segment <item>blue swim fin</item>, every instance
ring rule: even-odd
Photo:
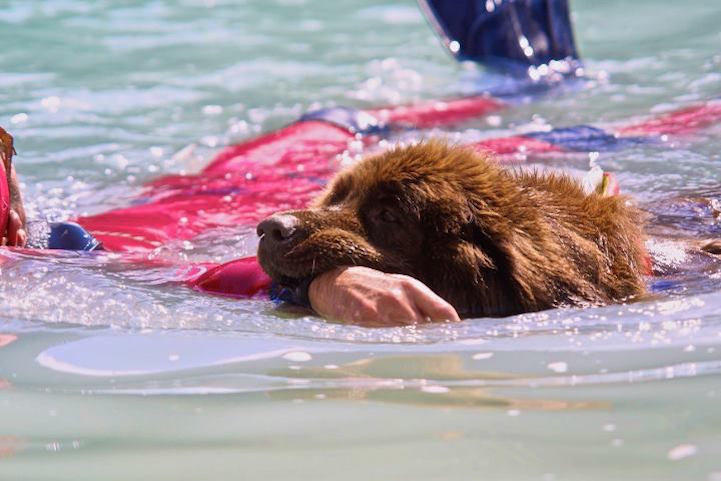
[[[85,251],[89,251],[104,250],[101,243],[96,239],[79,224],[72,222],[54,222],[49,224],[50,228],[48,239],[48,249],[76,250]]]
[[[40,219],[28,221],[27,226],[28,238],[27,247],[42,249],[53,249],[79,251],[93,251],[104,250],[101,243],[80,225],[73,222],[50,222]]]
[[[531,68],[547,66],[553,71],[560,73],[573,73],[580,64],[574,40],[567,0],[417,0],[422,11],[445,45],[458,60],[470,60],[506,73],[527,77],[531,72],[540,70]]]

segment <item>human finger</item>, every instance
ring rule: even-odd
[[[25,247],[27,243],[27,234],[25,230],[26,229],[19,229],[17,233],[16,242],[16,246],[19,247]]]
[[[23,227],[23,224],[19,214],[14,210],[10,210],[7,222],[7,231],[6,235],[7,241],[7,245],[14,246],[24,246],[26,238],[26,233]]]
[[[402,275],[395,275],[402,280],[404,288],[416,309],[419,311],[424,321],[460,321],[460,317],[453,306],[434,292],[422,282],[414,278]]]

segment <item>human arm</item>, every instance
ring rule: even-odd
[[[9,192],[9,209],[6,222],[0,222],[0,225],[5,225],[4,232],[0,232],[0,245],[18,246],[23,247],[27,241],[27,234],[25,229],[26,223],[26,217],[21,195],[18,177],[12,161],[12,156],[14,152],[13,143],[13,138],[4,129],[0,128],[0,169],[2,169],[0,174],[5,176],[7,180],[7,185]]]
[[[11,170],[11,174],[9,178],[10,201],[10,211],[9,211],[6,231],[2,236],[2,245],[24,247],[27,241],[27,234],[25,229],[26,223],[26,217],[22,201],[17,174],[13,166]]]
[[[396,274],[388,274],[365,267],[353,266],[337,268],[319,275],[309,284],[308,297],[312,308],[322,317],[345,322],[353,322],[370,327],[386,327],[438,321],[460,321],[459,316],[453,307],[418,280],[408,276]]]
[[[328,319],[372,327],[395,326],[436,321],[458,321],[459,317],[454,308],[419,281],[408,276],[385,273],[365,267],[354,266],[350,267],[340,267],[318,275],[309,283],[292,290],[286,289],[271,295],[275,299],[314,309],[317,314]],[[271,289],[271,280],[263,271],[255,257],[248,257],[207,268],[194,269],[182,282],[192,288],[200,291],[246,298]]]

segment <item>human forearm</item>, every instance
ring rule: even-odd
[[[329,319],[347,322],[352,322],[372,327],[396,326],[437,321],[458,321],[459,317],[454,308],[418,280],[405,275],[388,274],[365,267],[354,266],[337,268],[316,277],[310,285],[308,295],[312,308],[320,315]]]

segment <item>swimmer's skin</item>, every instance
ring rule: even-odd
[[[9,246],[24,247],[27,241],[27,234],[25,228],[25,224],[26,218],[21,196],[18,178],[14,166],[11,166],[11,174],[9,178],[10,198],[11,204],[8,219],[6,232],[2,234],[0,241],[0,245]]]
[[[9,167],[10,174],[7,175],[10,198],[10,208],[7,221],[6,232],[0,233],[0,245],[23,247],[27,241],[27,234],[25,228],[26,217],[16,171],[11,161],[14,152],[13,147],[13,138],[4,129],[0,128],[0,175],[5,175]]]
[[[344,322],[360,323],[369,327],[381,327],[443,321],[460,321],[459,315],[453,307],[419,280],[404,275],[384,273],[367,267],[352,266],[337,268],[319,275],[310,283],[308,295],[311,305],[315,312],[324,318]]]

